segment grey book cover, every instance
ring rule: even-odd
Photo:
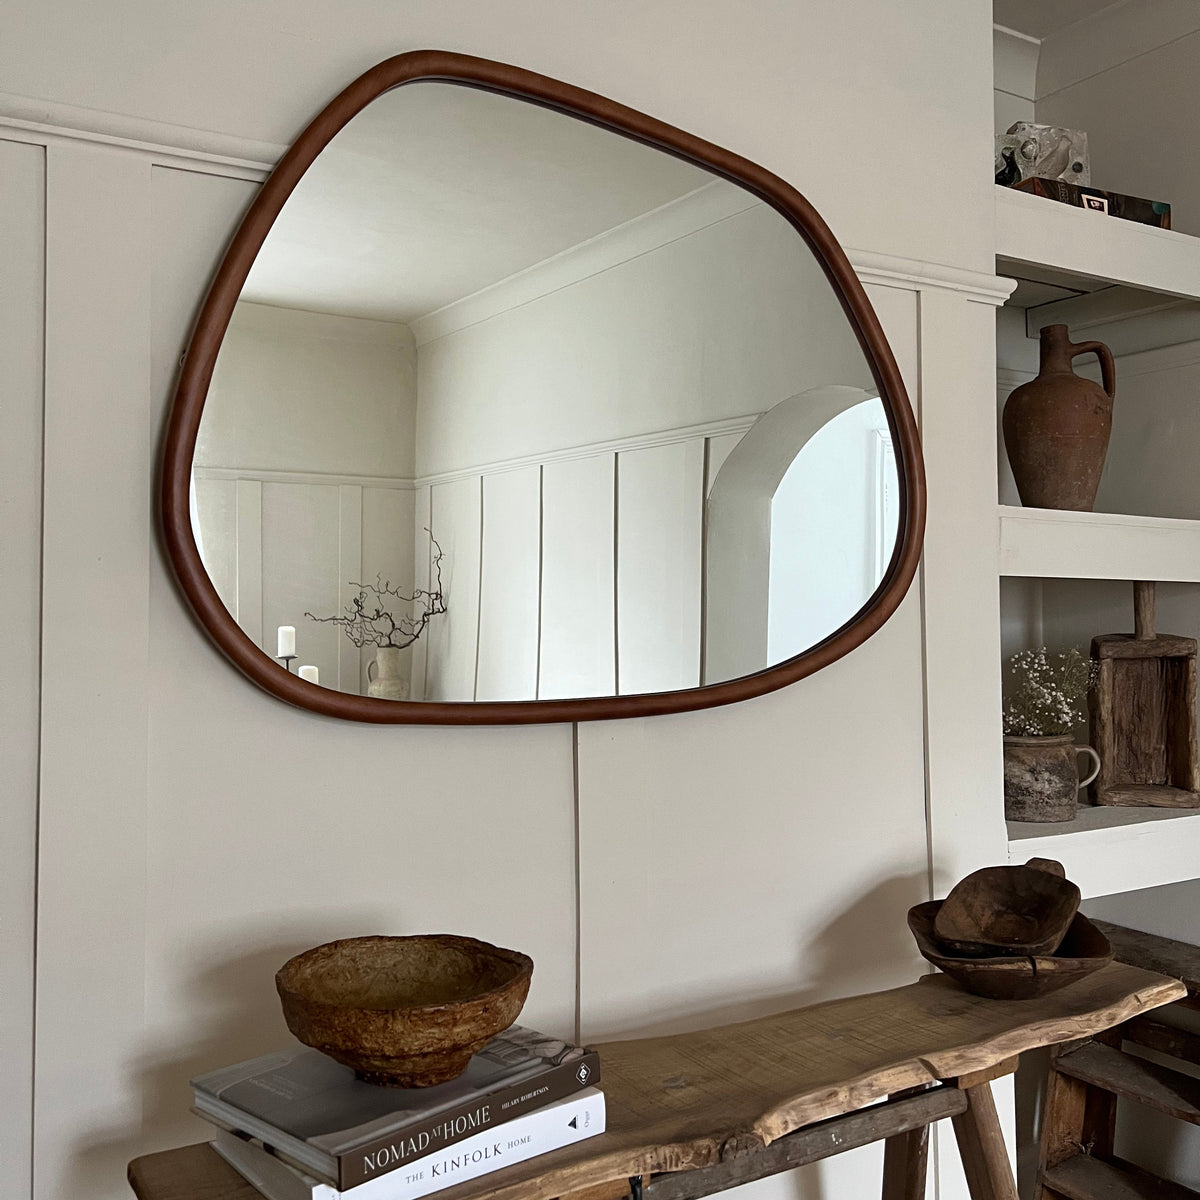
[[[351,1070],[318,1051],[304,1047],[258,1058],[200,1076],[190,1081],[198,1096],[206,1095],[290,1137],[300,1139],[336,1158],[377,1137],[400,1130],[584,1055],[583,1049],[519,1026],[511,1026],[475,1055],[463,1076],[444,1084],[424,1089],[385,1088],[359,1081]]]

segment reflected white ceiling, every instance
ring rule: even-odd
[[[996,23],[1038,39],[1045,38],[1103,10],[1124,2],[1122,0],[1084,0],[993,0],[993,18]]]
[[[489,93],[445,84],[418,83],[387,93],[354,118],[317,159],[281,212],[249,276],[242,298],[260,303],[407,323],[706,185],[713,176],[662,153],[557,113]]]

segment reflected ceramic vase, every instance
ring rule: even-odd
[[[392,700],[407,700],[409,692],[409,683],[403,672],[400,658],[401,648],[386,646],[377,648],[375,658],[368,666],[368,696]]]
[[[1004,736],[1004,787],[1006,820],[1030,822],[1059,822],[1072,820],[1077,812],[1077,791],[1093,781],[1101,769],[1099,755],[1089,746],[1076,746],[1070,735],[1039,737]],[[1079,779],[1077,756],[1086,753],[1093,761],[1093,769],[1085,779]]]
[[[1004,442],[1022,504],[1026,506],[1079,511],[1092,511],[1109,443],[1115,387],[1115,370],[1111,351],[1101,342],[1071,343],[1066,325],[1051,325],[1041,329],[1040,366],[1038,377],[1012,391],[1003,410]],[[1073,358],[1093,351],[1099,358],[1104,386],[1074,374]]]

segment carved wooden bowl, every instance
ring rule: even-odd
[[[394,1087],[425,1087],[447,1082],[464,1072],[472,1055],[515,1021],[527,997],[534,963],[526,954],[453,934],[402,937],[370,936],[332,941],[291,958],[275,976],[288,1029],[302,1042],[351,1067],[365,1082]]]
[[[980,957],[1053,955],[1065,937],[1078,910],[1081,894],[1077,885],[1063,877],[1061,864],[1032,859],[1030,864],[1046,862],[1046,866],[999,866],[980,869],[963,878],[950,892],[937,915],[934,926],[938,940],[953,953]]]
[[[1081,913],[1076,913],[1064,939],[1054,955],[1034,955],[1023,957],[965,957],[955,953],[938,940],[935,931],[935,918],[944,901],[930,901],[915,906],[908,912],[908,922],[921,955],[971,993],[998,1000],[1017,1000],[1032,999],[1052,993],[1102,968],[1113,960],[1114,954],[1108,939]]]

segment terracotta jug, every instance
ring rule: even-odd
[[[1112,354],[1106,345],[1095,341],[1071,343],[1066,325],[1048,325],[1041,330],[1039,376],[1011,392],[1003,411],[1003,429],[1005,445],[1022,503],[1026,506],[1083,511],[1092,511],[1109,443],[1115,387],[1115,369]],[[1094,351],[1100,362],[1104,387],[1073,373],[1072,362],[1076,356]]]

